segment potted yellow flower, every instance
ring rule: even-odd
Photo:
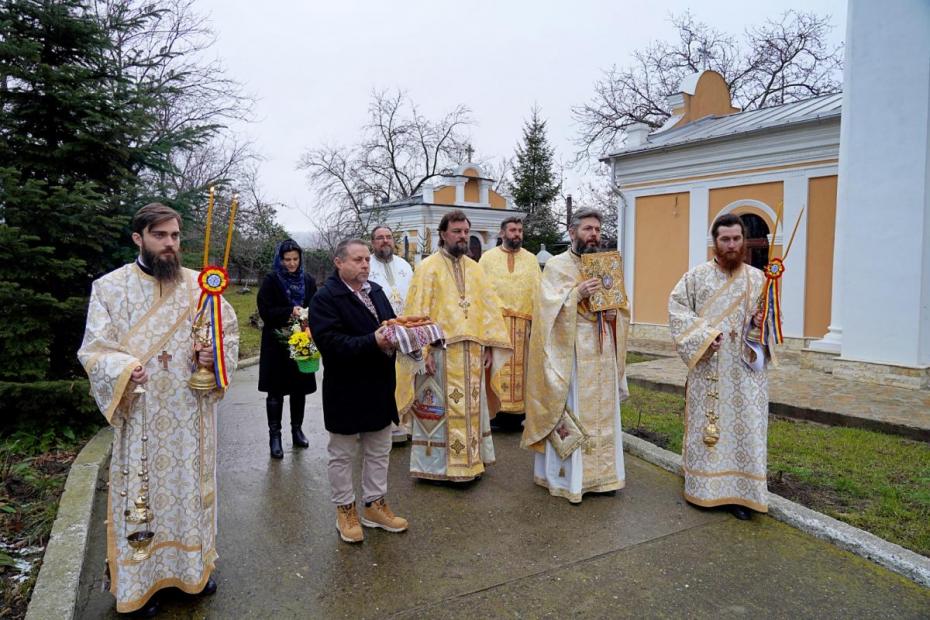
[[[310,373],[319,371],[321,355],[312,338],[307,319],[306,309],[303,309],[300,317],[295,317],[289,328],[280,329],[281,335],[285,340],[289,348],[290,359],[293,359],[302,373]]]

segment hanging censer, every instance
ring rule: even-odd
[[[719,417],[715,412],[719,396],[719,352],[714,352],[714,367],[712,371],[707,374],[705,378],[710,382],[709,388],[705,400],[706,422],[702,434],[703,443],[707,446],[712,448],[718,443],[720,436],[720,430],[718,425]]]
[[[141,385],[137,385],[133,392],[141,401],[141,445],[140,468],[138,472],[140,479],[140,491],[134,502],[132,508],[126,507],[124,513],[128,524],[142,526],[143,528],[126,536],[129,545],[133,550],[132,561],[143,561],[150,557],[154,533],[148,526],[152,521],[154,516],[149,504],[149,487],[147,418],[145,396],[146,391]],[[127,491],[129,472],[128,465],[125,461],[122,472],[127,478]],[[124,451],[125,456],[128,461],[128,451]],[[123,494],[128,499],[128,494],[125,490]]]

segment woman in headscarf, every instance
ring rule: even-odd
[[[299,316],[301,309],[308,308],[310,300],[316,291],[316,283],[313,277],[303,272],[302,249],[293,239],[287,239],[279,244],[276,250],[272,272],[266,275],[257,296],[258,311],[263,323],[258,390],[267,393],[266,403],[270,442],[270,456],[275,459],[284,458],[281,435],[284,396],[289,395],[291,432],[294,447],[307,448],[309,443],[301,428],[304,416],[305,396],[316,391],[315,373],[302,373],[294,360],[290,358],[288,347],[277,331],[288,326],[293,318]]]

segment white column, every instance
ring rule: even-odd
[[[871,0],[849,0],[839,172],[836,249],[832,324],[842,324],[842,358],[913,366],[930,365],[930,153],[930,35],[930,4],[925,0],[899,0],[882,4]],[[841,309],[841,321],[835,314]]]
[[[708,261],[708,252],[707,238],[710,226],[709,221],[709,188],[705,185],[698,185],[690,190],[689,209],[689,269]]]
[[[631,301],[631,310],[632,320],[635,321],[635,303],[634,288],[635,280],[634,276],[635,270],[635,225],[636,193],[624,192],[622,197],[626,199],[626,206],[624,210],[621,200],[620,208],[622,220],[621,225],[623,261],[626,292]]]
[[[851,69],[850,65],[851,51],[855,44],[851,38],[853,31],[853,0],[848,3],[846,39],[846,53],[843,84],[844,88],[842,102],[842,120],[841,124],[837,199],[834,229],[834,243],[831,294],[831,315],[827,333],[822,339],[811,342],[808,347],[814,350],[839,354],[842,348],[843,278],[845,270],[844,257],[844,223],[847,206],[846,196],[852,173],[847,164],[849,160],[847,153],[849,146],[848,134],[849,130],[848,115],[851,91],[849,87]]]
[[[795,173],[785,178],[783,188],[783,218],[782,229],[783,247],[786,251],[794,225],[798,222],[797,232],[785,262],[785,275],[781,281],[782,293],[783,328],[785,337],[804,337],[806,265],[807,215],[806,207],[808,188],[808,178],[802,173]]]
[[[479,183],[479,202],[483,205],[489,205],[489,197],[490,181],[485,180],[481,180]]]
[[[455,204],[460,205],[464,204],[465,200],[464,190],[467,179],[461,178],[455,178]]]

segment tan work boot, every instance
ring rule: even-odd
[[[362,524],[367,527],[376,528],[381,528],[390,532],[402,532],[406,530],[408,526],[407,520],[394,514],[383,497],[371,503],[371,505],[365,507],[361,519]]]
[[[362,542],[364,538],[363,530],[359,522],[358,514],[354,503],[350,504],[337,506],[337,519],[336,526],[341,539],[348,543],[355,543]]]

